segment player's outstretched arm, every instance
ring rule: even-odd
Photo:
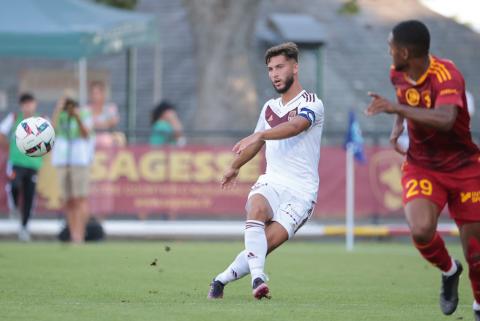
[[[278,125],[270,129],[265,130],[257,132],[243,139],[234,146],[233,151],[238,154],[241,154],[247,148],[251,145],[256,143],[260,141],[264,142],[266,140],[277,140],[289,138],[297,135],[309,128],[311,124],[309,120],[301,116],[295,116],[292,120]]]
[[[412,108],[408,106],[400,105],[400,110],[398,114],[404,117],[412,120],[419,123],[432,127],[441,131],[449,131],[453,126],[455,122],[458,112],[457,107],[453,105],[444,105],[436,107],[431,109],[419,108]]]
[[[221,183],[222,188],[228,188],[234,185],[237,176],[238,176],[240,168],[249,161],[256,156],[259,151],[261,150],[264,145],[264,141],[262,140],[252,144],[241,153],[236,155],[230,166],[226,170],[222,178]]]
[[[380,113],[396,114],[403,117],[434,128],[443,131],[448,131],[452,128],[457,116],[458,111],[456,106],[452,105],[444,105],[429,109],[423,108],[414,108],[407,106],[394,103],[375,93],[368,93],[372,98],[372,100],[364,113],[368,116],[373,116]]]

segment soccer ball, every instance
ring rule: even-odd
[[[23,120],[17,126],[15,134],[16,138],[16,144],[19,150],[24,154],[31,157],[39,157],[44,155],[50,151],[54,144],[55,138],[55,132],[50,122],[44,118],[40,117],[31,117]]]

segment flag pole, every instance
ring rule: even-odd
[[[347,143],[346,150],[346,251],[353,251],[354,247],[354,188],[354,181],[355,177],[354,168],[354,143]]]

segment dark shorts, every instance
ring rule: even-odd
[[[416,166],[409,163],[405,162],[402,168],[403,204],[405,204],[412,200],[419,198],[427,199],[436,204],[441,211],[447,203],[450,215],[455,220],[457,224],[462,224],[470,222],[480,222],[480,161],[451,172],[438,172]]]

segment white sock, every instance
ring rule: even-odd
[[[228,266],[226,270],[219,274],[215,279],[219,281],[224,284],[226,284],[232,281],[238,280],[246,275],[250,272],[248,263],[246,257],[246,251],[244,250],[239,253],[233,262]]]
[[[267,251],[267,241],[265,233],[265,225],[263,222],[255,220],[247,220],[246,222],[244,238],[245,244],[245,254],[250,270],[252,281],[259,277],[261,277],[264,281],[266,278],[264,272],[264,268]]]
[[[478,303],[477,302],[475,299],[472,306],[474,311],[480,311],[480,304]]]
[[[452,264],[452,265],[449,271],[443,272],[441,273],[444,275],[448,277],[451,276],[457,272],[457,266],[453,258],[451,258]]]

